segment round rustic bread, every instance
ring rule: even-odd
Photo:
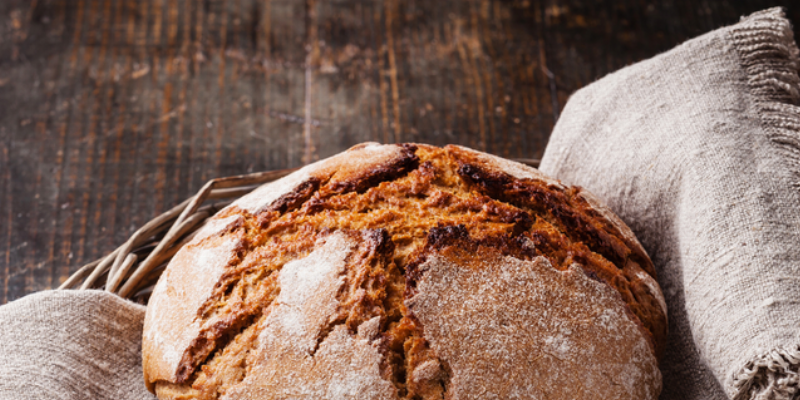
[[[656,399],[662,387],[657,361],[665,343],[667,328],[666,310],[651,261],[626,225],[581,188],[566,186],[529,167],[459,146],[383,145],[368,143],[308,166],[283,179],[263,186],[218,213],[172,260],[154,290],[147,311],[143,343],[144,378],[148,388],[161,399],[450,399],[487,398]]]

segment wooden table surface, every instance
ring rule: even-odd
[[[738,16],[775,5],[786,6],[789,18],[800,25],[800,4],[795,1],[726,1],[678,0],[649,3],[643,0],[591,1],[580,0],[424,1],[162,0],[2,0],[0,10],[0,304],[40,290],[56,287],[75,269],[120,245],[138,226],[187,197],[211,178],[299,165],[328,156],[363,141],[457,143],[509,157],[540,158],[558,114],[573,91],[614,70],[666,50],[687,39],[738,20]]]

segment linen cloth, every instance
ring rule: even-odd
[[[576,92],[568,102],[550,138],[540,170],[565,182],[585,187],[601,199],[630,226],[654,262],[668,306],[669,338],[661,368],[664,377],[662,399],[798,399],[800,352],[800,148],[800,80],[798,76],[798,50],[792,36],[791,26],[780,9],[770,9],[746,17],[738,24],[708,33],[654,58],[617,71]]]
[[[568,183],[582,185],[601,198],[630,225],[654,260],[668,305],[670,322],[669,344],[661,366],[664,377],[663,399],[790,399],[798,396],[800,343],[800,147],[800,80],[797,75],[798,59],[790,25],[779,9],[771,9],[690,41],[669,52],[611,74],[572,95],[555,128],[540,169]],[[0,307],[0,399],[154,399],[143,384],[140,353],[144,307],[100,291],[53,291],[34,294]]]
[[[106,400],[154,400],[155,396],[149,393],[144,385],[141,360],[141,344],[145,307],[104,291],[47,291],[33,294],[0,307],[0,399],[29,400],[61,399],[66,400],[91,399]]]

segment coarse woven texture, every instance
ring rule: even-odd
[[[135,400],[156,399],[147,390],[142,380],[141,355],[141,337],[145,308],[114,295],[101,291],[46,291],[30,295],[0,307],[0,399],[27,400],[57,399],[68,400],[101,399]]]
[[[665,383],[661,399],[797,399],[800,361],[800,286],[796,284],[800,271],[800,125],[798,53],[790,25],[780,9],[769,9],[744,18],[741,22],[691,40],[666,53],[614,73],[573,94],[554,130],[540,169],[564,182],[583,186],[604,200],[633,230],[654,261],[668,305],[670,321],[668,347],[661,365]]]

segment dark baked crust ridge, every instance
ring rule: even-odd
[[[490,196],[514,204],[523,204],[528,207],[541,209],[547,212],[564,227],[563,231],[574,240],[589,243],[590,248],[622,269],[627,258],[632,257],[642,259],[640,255],[632,251],[626,244],[619,233],[606,222],[596,216],[596,212],[576,195],[582,190],[577,187],[566,188],[531,179],[516,179],[507,173],[492,169],[484,163],[475,160],[469,152],[453,147],[447,151],[456,158],[458,165],[458,173]],[[641,265],[652,276],[656,276],[652,263],[648,260]],[[579,208],[575,205],[584,206]]]
[[[597,200],[579,187],[567,187],[540,179],[522,179],[516,178],[501,170],[477,152],[449,145],[445,150],[456,159],[459,175],[493,197],[543,216],[558,227],[559,231],[573,242],[585,244],[589,250],[602,256],[619,269],[618,274],[603,268],[590,254],[573,252],[561,267],[577,262],[584,269],[619,291],[646,331],[658,356],[662,355],[666,344],[667,324],[666,309],[660,292],[654,292],[651,284],[643,279],[640,270],[645,272],[655,280],[655,268],[641,246],[631,233],[622,231],[621,226],[627,227],[617,219],[610,221],[605,210],[600,211],[596,208]],[[534,232],[534,243],[541,245],[548,239]],[[557,259],[550,259],[558,266]]]
[[[466,212],[463,217],[454,217],[440,227],[429,225],[422,239],[425,249],[409,257],[395,254],[395,260],[404,262],[393,268],[405,268],[405,277],[394,272],[397,281],[390,284],[394,293],[383,297],[382,303],[373,301],[354,314],[370,316],[370,309],[383,308],[379,330],[383,336],[383,376],[394,383],[400,395],[419,396],[414,398],[439,398],[445,391],[450,374],[446,362],[436,356],[422,337],[424,329],[412,314],[401,310],[403,295],[414,296],[415,266],[432,250],[443,248],[455,238],[465,239],[517,259],[528,260],[543,255],[553,260],[554,267],[562,269],[578,262],[586,275],[611,286],[630,287],[631,279],[620,279],[626,269],[649,276],[636,266],[612,264],[591,249],[562,234],[563,227],[556,218],[542,218],[542,209],[523,205],[513,197],[505,198],[502,190],[491,192],[460,170],[464,157],[428,145],[394,147],[393,158],[377,163],[378,179],[358,168],[321,167],[294,186],[294,190],[277,198],[270,204],[242,208],[232,207],[215,218],[239,218],[232,231],[213,236],[224,238],[235,230],[246,244],[234,263],[230,263],[206,304],[196,312],[200,320],[208,322],[207,331],[216,330],[210,342],[200,334],[185,354],[193,347],[200,356],[190,355],[189,373],[181,373],[184,383],[213,378],[201,373],[197,366],[216,362],[229,348],[235,348],[243,332],[262,323],[261,310],[269,306],[280,288],[275,284],[247,307],[222,309],[219,320],[212,320],[219,301],[225,302],[237,288],[236,284],[246,278],[256,282],[274,282],[281,267],[287,260],[303,258],[314,250],[314,240],[335,231],[347,232],[352,228],[361,235],[379,235],[369,224],[331,225],[313,223],[314,231],[293,236],[297,248],[262,274],[248,275],[253,267],[243,260],[259,252],[282,250],[265,242],[275,232],[280,232],[287,216],[331,215],[329,219],[334,222],[343,209],[353,213],[372,213],[375,207],[349,206],[354,202],[415,202],[441,208],[445,213]],[[595,219],[603,218],[589,202],[581,198],[579,191],[571,192],[560,184],[545,177],[533,183],[552,186],[573,196],[579,204],[574,209]],[[408,245],[383,231],[383,265],[391,264],[385,259],[385,249]],[[491,172],[510,181],[533,181],[526,177],[504,178],[484,162],[471,162],[474,172]],[[343,321],[341,314],[323,333],[318,345]],[[613,230],[614,224],[600,226],[614,238],[625,234]],[[391,200],[392,191],[404,194],[408,198]],[[353,333],[359,325],[352,323],[346,324],[347,331]],[[629,241],[618,239],[617,245],[627,246]],[[593,260],[600,266],[596,269],[587,266]],[[641,325],[639,314],[629,317]],[[483,154],[458,148],[468,155]],[[491,229],[483,228],[481,224],[491,224]],[[565,258],[564,249],[573,253]],[[467,196],[460,199],[458,193],[463,193]]]
[[[298,208],[314,194],[317,192],[322,184],[322,179],[315,177],[311,177],[294,188],[291,192],[284,194],[264,209],[261,213],[266,212],[276,212],[283,213]],[[235,212],[248,213],[235,207],[228,210],[230,212]]]
[[[391,180],[403,175],[411,170],[416,169],[419,163],[419,159],[415,153],[417,146],[412,144],[401,144],[397,146],[400,154],[387,162],[369,169],[352,171],[339,179],[336,179],[326,186],[327,192],[322,194],[355,192],[362,193],[367,189],[387,180]],[[356,150],[364,148],[364,144],[352,148],[350,151]]]

